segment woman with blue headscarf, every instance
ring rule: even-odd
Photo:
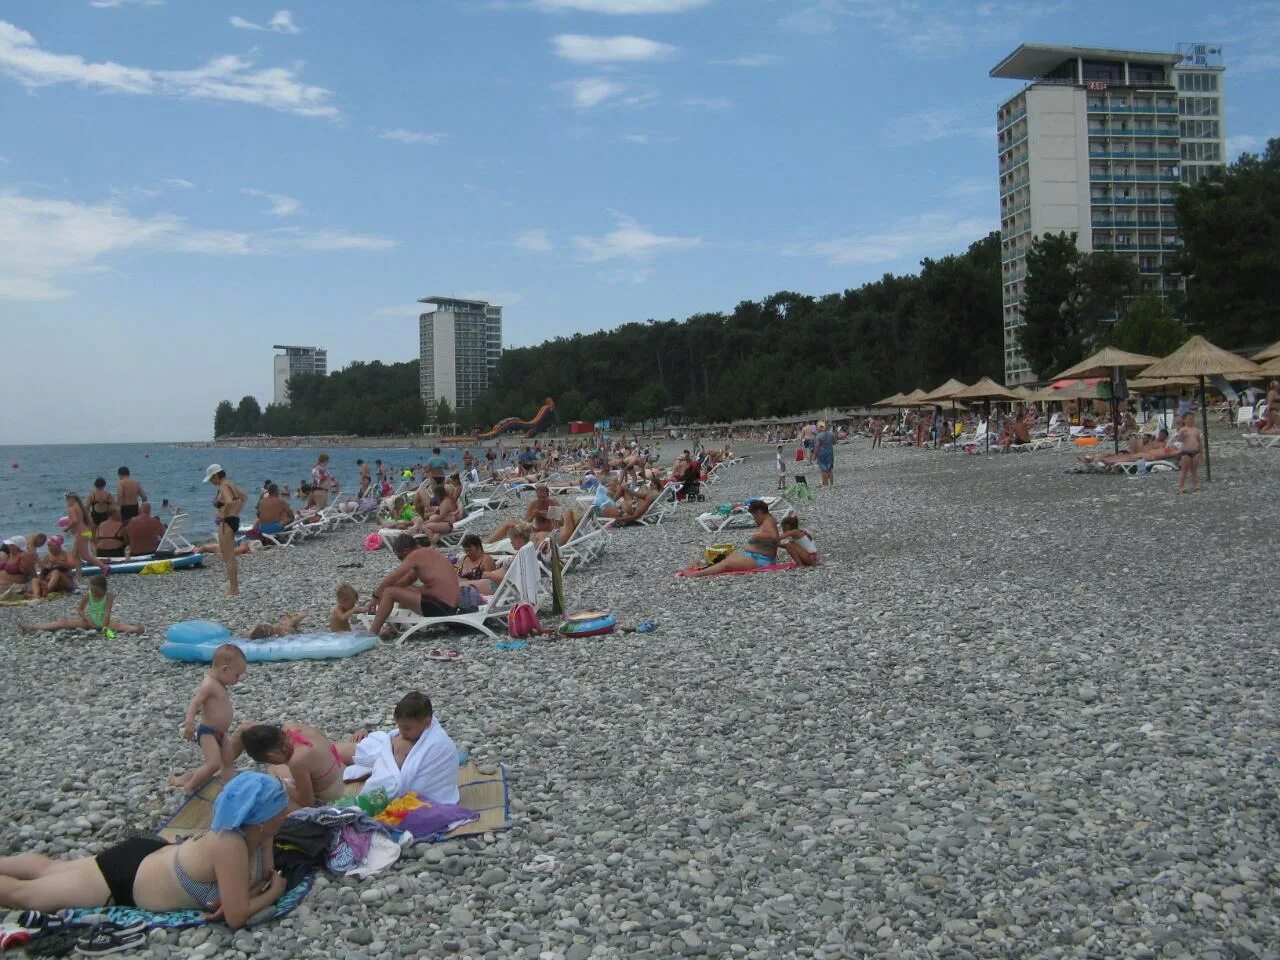
[[[42,855],[29,853],[0,859],[0,907],[51,912],[69,908],[91,908],[114,905],[159,912],[200,908],[234,928],[242,927],[255,914],[276,902],[286,889],[283,876],[273,870],[272,840],[286,817],[287,797],[279,779],[261,773],[244,771],[223,788],[214,803],[210,830],[177,845],[152,837],[133,837],[93,857],[57,862]]]

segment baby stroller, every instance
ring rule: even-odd
[[[681,476],[677,478],[683,484],[677,495],[678,500],[694,502],[703,502],[706,498],[701,492],[702,461],[696,458]]]

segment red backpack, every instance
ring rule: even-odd
[[[520,639],[537,634],[541,634],[543,630],[535,608],[532,604],[523,602],[515,605],[508,614],[508,631],[510,637]]]

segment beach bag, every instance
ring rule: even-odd
[[[542,633],[542,627],[533,604],[519,602],[510,612],[508,616],[508,633],[511,638],[522,639],[533,635]]]
[[[479,610],[481,603],[481,594],[474,586],[468,585],[461,585],[459,592],[458,610],[462,613],[472,613]]]

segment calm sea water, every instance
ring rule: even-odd
[[[358,457],[371,465],[378,458],[395,470],[424,461],[431,455],[430,450],[368,448],[306,448],[272,449],[174,447],[166,444],[106,444],[94,445],[0,446],[0,535],[37,531],[54,532],[56,520],[65,514],[64,494],[72,489],[85,499],[98,475],[108,480],[108,489],[114,494],[118,467],[127,466],[157,507],[166,498],[190,514],[188,532],[200,537],[214,535],[213,489],[202,482],[207,465],[218,463],[253,499],[266,479],[295,489],[306,479],[321,449],[330,453],[330,470],[339,480],[344,490],[354,490],[359,480]],[[446,449],[442,454],[453,463],[462,455],[459,449]],[[168,519],[168,511],[160,511],[161,519]]]

